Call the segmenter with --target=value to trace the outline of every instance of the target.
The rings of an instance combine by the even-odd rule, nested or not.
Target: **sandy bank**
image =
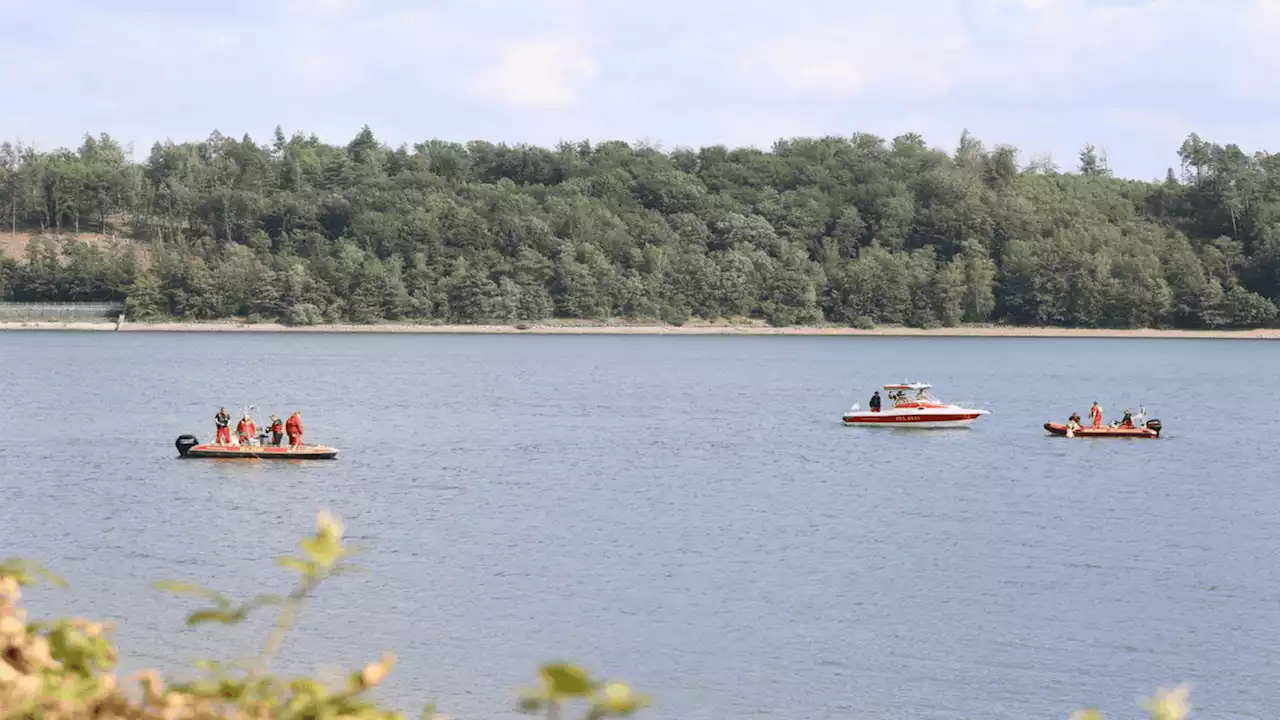
[[[868,330],[840,327],[815,327],[777,328],[755,323],[690,323],[683,326],[613,324],[564,321],[519,325],[441,325],[392,323],[368,325],[350,325],[340,324],[303,327],[292,327],[269,323],[207,322],[125,323],[120,332],[269,332],[308,333],[420,333],[624,335],[755,335],[946,337],[1171,338],[1280,340],[1280,329],[1221,331],[1136,329],[1118,330],[997,326],[993,325],[924,329],[889,326]],[[61,331],[116,331],[114,322],[0,322],[0,330]]]

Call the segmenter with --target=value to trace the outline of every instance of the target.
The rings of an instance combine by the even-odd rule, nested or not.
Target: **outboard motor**
[[[198,440],[196,436],[189,434],[184,434],[179,436],[175,442],[175,446],[179,453],[180,457],[186,457],[190,448],[198,444]]]
[[[1145,422],[1145,427],[1149,429],[1154,430],[1159,437],[1162,429],[1162,425],[1159,419],[1153,419]]]

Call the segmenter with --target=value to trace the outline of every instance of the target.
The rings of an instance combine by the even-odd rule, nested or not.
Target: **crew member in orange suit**
[[[1102,409],[1096,400],[1090,410],[1090,415],[1093,428],[1102,428]]]
[[[215,416],[215,423],[216,429],[215,440],[215,444],[225,444],[229,445],[231,442],[229,423],[230,418],[224,406]]]
[[[256,437],[257,433],[256,423],[246,414],[239,422],[237,426],[237,434],[241,445],[249,445],[250,439]]]
[[[300,446],[302,444],[303,428],[299,411],[290,416],[285,424],[285,430],[288,437],[290,447]]]

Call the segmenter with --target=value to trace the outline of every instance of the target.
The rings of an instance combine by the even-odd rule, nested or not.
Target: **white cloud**
[[[731,147],[751,146],[768,151],[778,139],[784,137],[819,136],[824,134],[812,118],[807,118],[795,113],[766,110],[752,113],[727,113],[721,122],[721,133],[713,142]]]
[[[843,9],[837,4],[812,3],[798,6],[794,15],[781,25],[762,12],[751,31],[726,38],[729,65],[744,88],[775,89],[791,95],[814,98],[846,98],[870,91],[888,91],[905,95],[931,96],[946,92],[953,84],[954,72],[968,52],[969,41],[954,1],[946,0],[932,4],[925,13],[869,7],[855,2]]]
[[[1222,82],[1242,99],[1274,102],[1280,90],[1280,4],[1274,0],[1247,0],[1235,15],[1235,22],[1228,29],[1229,36],[1234,41],[1229,51],[1230,55],[1241,60],[1238,67],[1222,74]]]
[[[279,122],[288,130],[335,130],[343,142],[366,121],[390,142],[429,138],[502,140],[654,137],[669,146],[701,142],[763,145],[780,136],[868,131],[888,137],[919,130],[931,144],[949,145],[966,125],[986,139],[1063,152],[1089,142],[1109,146],[1117,170],[1126,158],[1160,173],[1187,131],[1224,141],[1266,142],[1280,89],[1280,0],[697,0],[328,0],[231,0],[217,11],[179,2],[150,12],[103,11],[83,0],[11,3],[10,21],[39,28],[73,17],[68,31],[50,36],[16,35],[0,48],[0,64],[13,67],[0,98],[0,137],[28,136],[47,146],[78,143],[82,133],[107,131],[146,146],[157,138],[198,139],[216,127],[228,134],[262,136]]]
[[[284,6],[287,13],[305,17],[323,19],[337,18],[349,15],[360,5],[360,0],[284,0]]]
[[[1176,82],[1192,88],[1205,74],[1232,62],[1253,30],[1239,27],[1238,20],[1247,0],[1129,0],[982,0],[974,24],[983,28],[985,36],[980,55],[973,58],[973,79],[984,77],[1017,97],[1080,101],[1090,101],[1103,92],[1127,91],[1136,96]],[[1226,75],[1212,81],[1214,90],[1228,83]]]
[[[585,85],[598,77],[599,69],[596,60],[579,42],[548,40],[527,40],[506,48],[501,58],[495,65],[483,69],[475,74],[476,90],[483,99],[516,108],[527,109],[563,109],[575,106],[581,101]]]
[[[1210,3],[1199,0],[1141,0],[1122,4],[1105,0],[934,0],[928,4],[864,2],[856,0],[798,2],[792,18],[780,22],[761,9],[751,32],[721,44],[743,86],[761,85],[796,96],[839,99],[868,95],[908,100],[962,93],[1015,100],[1067,98],[1090,94],[1100,83],[1144,82],[1142,68],[1160,70],[1209,59],[1198,56],[1218,30],[1227,27],[1239,12],[1242,0]],[[1280,62],[1280,1],[1248,0],[1275,13],[1274,32],[1266,41]]]
[[[1153,112],[1134,109],[1114,109],[1104,113],[1105,118],[1112,123],[1132,128],[1148,136],[1176,147],[1194,130],[1183,118],[1173,114]]]

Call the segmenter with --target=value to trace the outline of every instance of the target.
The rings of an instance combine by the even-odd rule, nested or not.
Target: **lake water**
[[[344,518],[365,570],[324,587],[285,648],[287,671],[356,667],[394,649],[400,661],[380,697],[412,714],[428,699],[453,717],[510,717],[515,687],[532,682],[540,661],[566,657],[656,695],[648,717],[704,720],[753,715],[809,718],[1061,718],[1082,705],[1136,717],[1135,700],[1160,686],[1190,679],[1198,715],[1269,718],[1279,706],[1280,488],[1276,474],[1280,343],[1208,340],[65,333],[0,333],[0,554],[32,557],[68,578],[71,588],[29,593],[37,613],[72,612],[117,620],[126,670],[257,651],[261,627],[183,629],[182,617],[197,605],[149,589],[155,579],[184,578],[242,594],[286,590],[289,577],[271,562],[311,529],[315,511],[328,506]],[[342,448],[330,464],[178,460],[172,441],[186,431],[211,440],[213,413],[251,403],[282,416],[302,410],[309,440]],[[842,427],[839,414],[880,384],[908,379],[932,382],[942,399],[973,400],[994,412],[967,430],[909,431]],[[1111,419],[1142,404],[1166,426],[1161,440],[1071,440],[1045,436],[1041,423],[1086,411],[1097,399]]]

